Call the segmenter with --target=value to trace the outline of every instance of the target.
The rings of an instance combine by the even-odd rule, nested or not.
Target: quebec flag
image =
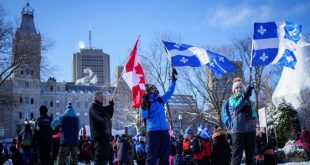
[[[302,26],[296,23],[279,21],[280,22],[254,23],[253,47],[252,62],[252,66],[264,65],[273,64],[279,65],[283,67],[288,67],[294,69],[296,64],[297,60],[294,54],[294,52],[298,46],[301,42],[301,32]]]
[[[140,134],[138,134],[134,136],[133,139],[132,139],[134,144],[136,144],[140,136]]]
[[[184,132],[183,137],[185,138],[189,138],[190,134],[194,133],[193,132],[193,129],[189,126]]]
[[[166,48],[170,56],[171,60],[171,65],[174,67],[180,67],[185,66],[198,67],[200,66],[207,65],[214,74],[218,77],[224,74],[225,73],[233,71],[235,67],[226,57],[206,50],[202,48],[196,47],[189,45],[163,41],[164,45]]]
[[[207,128],[208,127],[205,127],[202,123],[198,128],[198,130],[197,135],[201,137],[206,140],[210,140],[209,139],[211,135]]]

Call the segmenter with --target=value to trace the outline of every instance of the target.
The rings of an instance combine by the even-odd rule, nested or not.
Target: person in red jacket
[[[204,139],[199,136],[197,136],[198,140],[200,141],[201,147],[201,151],[197,153],[194,153],[194,160],[196,165],[211,165],[211,146],[209,140]]]
[[[302,130],[300,137],[300,139],[303,145],[302,146],[304,150],[307,154],[308,160],[310,160],[310,132],[304,127]]]

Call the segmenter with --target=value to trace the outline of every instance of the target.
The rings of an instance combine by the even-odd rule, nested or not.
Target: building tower
[[[78,85],[91,85],[89,84],[108,87],[110,86],[110,56],[102,51],[102,49],[96,49],[91,47],[91,31],[89,31],[89,48],[81,48],[80,51],[73,54],[72,69],[72,78],[74,83]]]
[[[25,78],[29,79],[30,78],[36,81],[40,82],[40,76],[41,54],[41,37],[40,33],[37,33],[34,22],[34,10],[30,6],[28,2],[21,12],[22,14],[22,20],[20,26],[16,31],[14,36],[12,49],[13,51],[12,62],[18,66],[15,70],[13,74],[13,78]]]

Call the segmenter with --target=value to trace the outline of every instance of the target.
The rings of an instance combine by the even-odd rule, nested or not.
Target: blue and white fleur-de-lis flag
[[[253,47],[252,60],[252,66],[264,65],[273,64],[279,65],[284,67],[288,67],[293,69],[296,64],[297,60],[294,52],[300,43],[301,41],[301,30],[302,26],[296,23],[279,21],[280,22],[254,23]]]
[[[133,139],[132,139],[134,144],[136,144],[140,136],[139,132],[138,134],[133,137]]]
[[[209,139],[211,135],[207,128],[208,127],[204,127],[206,126],[202,124],[198,127],[198,130],[197,135],[201,137],[206,140],[210,140]]]
[[[183,44],[179,44],[172,42],[163,41],[164,45],[166,48],[171,59],[171,65],[174,67],[179,67],[186,66],[197,67],[205,65],[207,65],[214,74],[218,77],[224,74],[225,73],[233,71],[235,68],[234,64],[233,64],[224,56],[205,50],[205,49],[189,45]]]
[[[184,132],[183,136],[184,138],[188,138],[189,137],[192,132],[193,134],[193,129],[189,126]]]

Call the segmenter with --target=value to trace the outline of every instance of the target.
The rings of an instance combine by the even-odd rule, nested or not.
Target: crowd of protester
[[[0,144],[0,165],[8,160],[17,165],[68,165],[77,165],[79,161],[89,165],[92,161],[95,165],[131,165],[135,164],[140,165],[169,165],[239,165],[243,161],[246,165],[255,164],[263,164],[272,165],[277,164],[276,154],[274,150],[275,145],[271,139],[268,141],[265,129],[260,130],[255,121],[257,115],[250,99],[253,87],[249,86],[244,90],[243,81],[239,78],[233,79],[232,96],[226,101],[222,111],[222,119],[225,129],[217,126],[214,127],[211,134],[206,127],[200,127],[200,132],[195,133],[190,127],[186,129],[184,134],[179,134],[175,135],[170,132],[164,109],[164,105],[174,93],[177,77],[177,72],[173,68],[170,88],[161,96],[155,85],[151,84],[146,84],[146,93],[142,99],[142,106],[140,112],[144,122],[145,128],[144,132],[133,136],[126,134],[112,136],[112,119],[114,111],[114,103],[111,99],[106,106],[103,93],[99,91],[94,94],[93,101],[89,111],[91,136],[86,138],[85,127],[81,137],[80,131],[82,126],[80,120],[71,103],[66,106],[65,112],[53,120],[47,114],[48,110],[46,106],[42,105],[39,109],[40,113],[40,117],[36,120],[35,124],[25,123],[24,128],[18,133],[17,138],[13,139],[11,146],[4,144]],[[303,128],[299,142],[309,158],[310,154],[310,132]]]
[[[187,136],[179,134],[170,136],[170,140],[171,144],[169,148],[170,153],[169,160],[169,165],[221,165],[230,164],[231,160],[232,152],[233,147],[231,143],[231,138],[225,129],[218,127],[213,130],[212,136],[208,139],[203,138],[193,132],[192,132]],[[124,134],[122,135],[111,136],[109,143],[111,149],[108,156],[108,164],[112,165],[134,165],[132,164],[142,165],[146,164],[147,146],[145,134],[139,134],[135,136]],[[34,128],[29,124],[25,124],[23,129],[17,138],[13,139],[11,146],[4,144],[0,144],[1,155],[0,160],[0,164],[2,164],[7,160],[11,160],[13,164],[22,165],[42,164],[40,161],[39,151],[38,143],[34,141]],[[271,139],[268,143],[265,129],[258,129],[256,132],[256,142],[255,155],[256,164],[277,164],[276,160],[277,160],[274,150],[274,146]],[[90,138],[85,136],[80,136],[77,145],[78,162],[89,164],[94,161],[94,145]],[[59,149],[61,145],[60,141],[61,127],[59,126],[52,131],[51,150],[49,164],[54,165],[57,161],[57,157],[59,153]],[[300,138],[303,149],[308,153],[309,152],[310,136],[309,131],[303,129]],[[64,164],[69,164],[73,162],[69,152],[65,157]]]

